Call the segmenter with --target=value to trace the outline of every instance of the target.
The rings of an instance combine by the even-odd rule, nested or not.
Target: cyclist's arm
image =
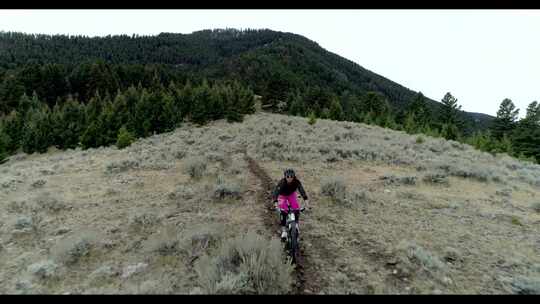
[[[308,200],[308,198],[302,185],[300,181],[298,181],[298,191],[299,191],[301,195],[304,200]]]
[[[283,180],[280,180],[276,186],[273,192],[272,196],[272,200],[273,202],[277,202],[277,200],[280,190],[282,186]]]

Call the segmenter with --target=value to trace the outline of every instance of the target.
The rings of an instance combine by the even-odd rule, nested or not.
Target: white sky
[[[427,97],[440,101],[446,92],[451,92],[465,111],[485,113],[495,116],[500,104],[504,98],[510,98],[520,110],[520,118],[525,115],[527,105],[535,100],[540,101],[540,10],[135,10],[0,10],[0,31],[52,34],[77,34],[97,36],[134,33],[152,35],[162,32],[189,33],[200,30],[218,28],[267,28],[272,30],[296,33],[315,41],[324,48],[357,63],[361,66],[415,91],[422,91]]]

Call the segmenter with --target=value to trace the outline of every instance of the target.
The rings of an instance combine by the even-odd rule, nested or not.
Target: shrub
[[[455,168],[451,167],[449,171],[451,175],[460,177],[465,178],[470,178],[475,179],[482,182],[488,182],[491,176],[491,172],[488,172],[483,170],[479,168]]]
[[[515,225],[522,226],[523,226],[523,225],[519,219],[519,218],[514,216],[514,217],[511,218],[511,223]]]
[[[425,142],[424,138],[420,136],[419,135],[416,139],[416,143],[419,144],[421,144]]]
[[[187,154],[186,152],[181,150],[182,151],[177,151],[174,153],[174,157],[177,159],[183,159]]]
[[[240,198],[241,196],[240,187],[237,185],[230,182],[224,180],[223,176],[218,176],[217,183],[217,184],[214,189],[214,198],[220,199],[224,199],[228,197],[235,198]]]
[[[434,173],[436,174],[428,174],[423,177],[423,181],[427,183],[440,184],[444,185],[448,185],[449,183],[448,177],[444,174],[438,173]]]
[[[73,265],[77,263],[83,258],[89,256],[94,245],[96,240],[95,236],[91,234],[82,235],[61,240],[56,246],[53,250],[53,254],[55,255],[57,260],[69,266]]]
[[[396,184],[415,185],[416,183],[417,177],[415,176],[409,176],[397,177],[393,175],[385,175],[380,178],[380,179],[385,181],[386,184]]]
[[[40,208],[45,210],[49,212],[53,212],[53,213],[61,211],[65,209],[67,209],[67,207],[64,203],[60,202],[57,199],[47,196],[44,197],[37,200],[37,204]]]
[[[451,262],[461,261],[462,259],[462,253],[458,250],[452,247],[446,247],[445,249],[444,258],[446,261]]]
[[[279,241],[275,238],[269,242],[252,231],[247,234],[222,243],[215,256],[203,255],[195,266],[199,283],[204,293],[215,294],[276,294],[289,292],[291,288],[293,267],[283,256],[283,251]]]
[[[33,219],[30,217],[24,216],[19,218],[18,218],[14,226],[17,229],[21,229],[19,230],[26,229],[31,229],[35,227]]]
[[[516,293],[521,294],[533,294],[537,295],[540,294],[540,277],[535,277],[519,276],[515,278],[514,278],[512,282],[511,283],[512,288]]]
[[[225,160],[225,156],[223,153],[217,152],[211,152],[206,154],[206,159],[211,162],[224,162]]]
[[[346,190],[346,185],[344,179],[341,177],[332,177],[328,178],[323,178],[321,182],[321,193],[332,198],[336,200],[341,200],[345,198]]]
[[[55,272],[58,267],[53,261],[47,260],[48,261],[43,261],[36,263],[33,264],[28,267],[29,272],[41,279],[44,280],[55,276]]]
[[[512,192],[512,189],[510,189],[506,188],[508,189],[496,190],[496,195],[508,197],[510,197]]]
[[[397,249],[401,261],[406,267],[413,268],[412,265],[413,264],[419,265],[428,271],[442,271],[446,270],[445,264],[437,257],[426,250],[422,247],[412,242],[407,241],[403,241],[398,244]]]
[[[37,182],[32,183],[32,187],[35,188],[41,188],[44,184],[45,186],[46,182],[45,180],[40,179],[36,181]]]
[[[186,173],[192,178],[198,179],[202,177],[207,167],[206,162],[203,158],[197,157],[190,159],[186,161],[185,170]]]
[[[132,169],[139,168],[140,164],[137,160],[125,159],[126,160],[119,161],[115,161],[108,164],[106,168],[107,173],[116,173],[126,171]]]
[[[160,221],[158,217],[154,214],[150,214],[142,213],[144,214],[135,215],[135,216],[131,218],[130,225],[134,228],[138,230],[144,230],[156,224]]]
[[[148,251],[152,252],[156,252],[162,256],[173,255],[177,254],[179,251],[179,246],[180,242],[179,237],[180,234],[176,231],[174,227],[164,227],[161,231],[154,234],[149,237],[145,244]]]
[[[178,248],[179,252],[187,259],[191,262],[198,258],[199,258],[210,250],[214,250],[219,244],[221,240],[223,240],[226,228],[221,225],[214,225],[202,224],[195,226],[191,226],[189,230],[182,229],[181,233],[176,233],[176,235],[180,235],[183,237],[179,241]]]
[[[313,125],[315,124],[317,120],[314,112],[310,112],[309,116],[308,117],[308,124]]]
[[[130,145],[136,140],[135,136],[130,132],[125,128],[127,127],[122,126],[118,132],[116,146],[120,149],[122,149]]]
[[[168,194],[168,198],[173,200],[178,198],[185,199],[189,199],[193,198],[195,194],[194,190],[190,187],[186,185],[179,185],[176,189]]]

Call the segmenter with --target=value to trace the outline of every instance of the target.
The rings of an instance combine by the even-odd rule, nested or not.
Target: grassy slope
[[[323,283],[317,293],[514,293],[528,286],[537,286],[540,275],[539,230],[540,214],[530,207],[539,200],[540,166],[519,162],[507,157],[494,157],[458,143],[429,138],[416,144],[417,137],[372,126],[319,120],[314,126],[307,125],[307,119],[269,114],[255,114],[247,117],[243,124],[228,124],[222,121],[200,128],[185,126],[172,132],[144,139],[121,151],[113,147],[88,150],[51,151],[42,155],[19,155],[0,167],[0,293],[195,293],[199,284],[193,264],[202,253],[214,251],[214,239],[225,239],[253,230],[268,237],[277,237],[276,233],[265,229],[255,197],[261,186],[249,170],[241,152],[243,148],[277,181],[286,166],[296,167],[315,208],[302,217],[303,247],[317,269]],[[220,200],[212,197],[219,174],[241,189],[241,198]],[[333,176],[344,177],[346,199],[335,200],[321,194],[321,184]],[[209,166],[201,180],[192,180],[183,169],[195,157],[203,157]],[[32,273],[31,264],[48,260],[58,265],[51,277],[40,278]],[[140,272],[123,279],[129,265],[146,264]],[[438,175],[444,183],[428,183],[426,177]],[[210,240],[207,246],[197,246],[192,240],[206,238]],[[87,238],[87,250],[70,250]],[[172,253],[163,249],[174,240],[179,241]],[[23,217],[32,218],[28,228],[15,228],[24,225]],[[62,226],[71,230],[66,233],[57,233]],[[70,265],[69,257],[81,257]]]

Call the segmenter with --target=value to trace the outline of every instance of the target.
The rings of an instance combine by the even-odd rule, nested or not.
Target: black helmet
[[[289,168],[284,171],[284,176],[286,177],[290,176],[288,177],[295,177],[295,173],[293,169]]]

